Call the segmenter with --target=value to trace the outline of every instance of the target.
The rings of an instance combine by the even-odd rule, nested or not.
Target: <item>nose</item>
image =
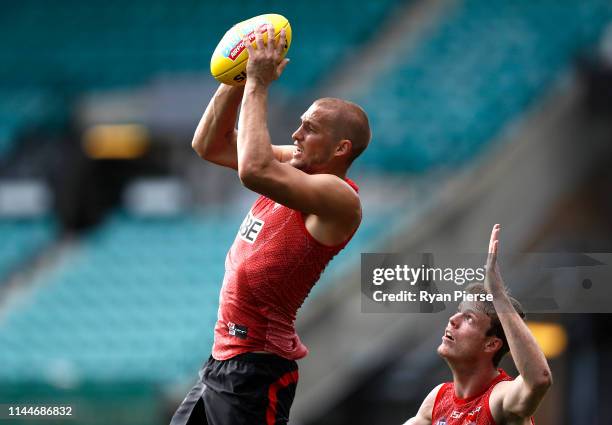
[[[298,140],[302,140],[301,130],[301,126],[297,129],[296,129],[292,135],[292,139],[295,141],[294,144],[298,144],[297,143]]]
[[[449,318],[449,323],[453,328],[457,328],[459,323],[460,317],[461,316],[460,313],[457,313],[455,314]]]

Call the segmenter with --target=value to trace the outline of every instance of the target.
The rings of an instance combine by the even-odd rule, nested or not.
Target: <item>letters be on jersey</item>
[[[257,238],[264,225],[264,221],[257,218],[258,217],[253,216],[250,210],[242,223],[239,230],[239,235],[241,239],[248,243],[253,244]]]

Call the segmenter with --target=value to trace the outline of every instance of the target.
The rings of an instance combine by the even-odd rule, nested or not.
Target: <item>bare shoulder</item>
[[[417,413],[414,417],[409,419],[404,425],[431,425],[432,421],[433,409],[437,396],[443,384],[439,384],[430,391],[423,401]]]
[[[516,384],[516,380],[522,380],[520,374],[514,381],[502,381],[495,385],[494,389],[493,389],[489,398],[489,405],[493,418],[498,425],[514,425],[531,424],[530,419],[517,416],[505,411],[503,406],[505,397],[512,389]]]
[[[513,381],[501,381],[495,385],[490,395],[489,400],[489,406],[492,414],[497,423],[499,419],[503,418],[503,401],[504,397],[510,389],[511,383]]]
[[[317,212],[306,216],[305,225],[311,236],[324,245],[333,246],[346,241],[357,229],[361,221],[361,206],[359,197],[354,189],[344,180],[334,175],[327,174],[309,175],[309,183],[305,186],[316,185],[315,191],[322,194],[320,200],[326,204],[320,207]]]
[[[360,205],[360,199],[357,190],[352,186],[346,180],[339,177],[335,175],[326,174],[330,179],[334,181],[332,184],[338,185],[339,190],[343,191],[348,198],[356,205]]]
[[[440,383],[442,384],[439,384],[430,391],[427,396],[425,400],[430,399],[432,408],[439,391],[444,384],[445,383]]]
[[[343,179],[333,174],[314,174],[308,176],[310,181],[308,186],[316,186],[316,190],[326,194],[326,198],[329,204],[328,207],[331,216],[344,218],[351,217],[360,217],[361,211],[361,204],[359,196],[355,189]]]

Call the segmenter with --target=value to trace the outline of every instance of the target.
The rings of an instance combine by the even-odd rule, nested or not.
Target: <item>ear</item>
[[[344,156],[349,154],[352,149],[352,143],[351,141],[347,139],[343,139],[337,144],[335,152],[335,156]]]
[[[490,336],[492,337],[487,337],[487,339],[485,342],[485,352],[489,352],[494,353],[501,349],[503,345],[503,341],[499,338],[494,336]]]

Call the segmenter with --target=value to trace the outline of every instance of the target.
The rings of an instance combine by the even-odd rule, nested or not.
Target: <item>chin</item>
[[[438,346],[437,351],[438,355],[444,359],[448,359],[450,355],[448,347],[443,343]]]
[[[437,349],[437,352],[439,356],[444,357],[444,352],[445,350],[443,344],[440,344]]]

